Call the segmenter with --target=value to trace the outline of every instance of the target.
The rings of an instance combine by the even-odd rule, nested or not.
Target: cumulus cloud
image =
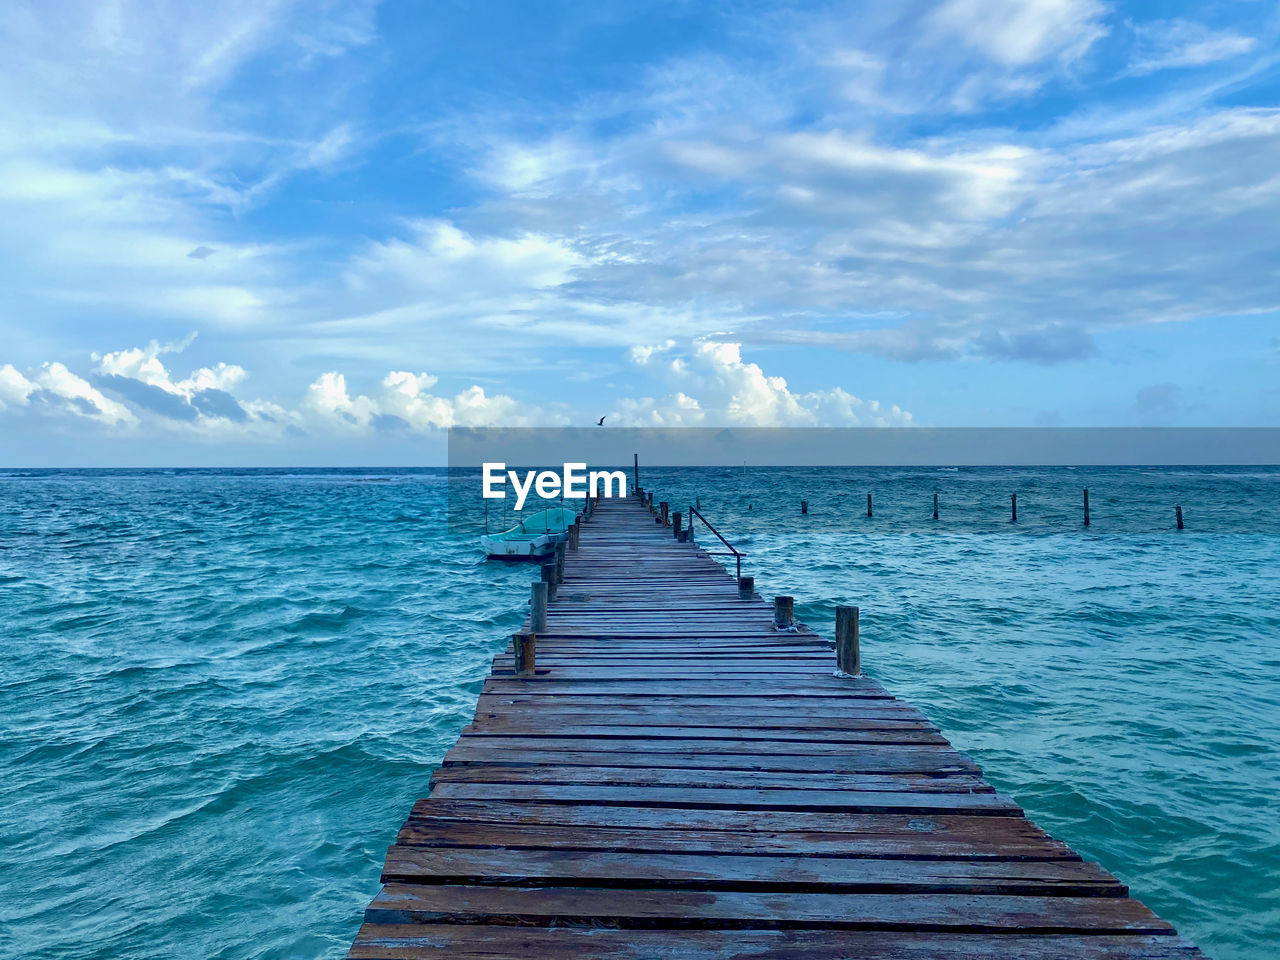
[[[30,396],[36,389],[36,385],[19,372],[12,364],[4,364],[0,369],[0,412],[9,407],[20,407],[26,405]]]
[[[86,378],[59,362],[47,363],[25,374],[9,363],[0,366],[0,415],[34,414],[94,421],[118,431],[163,433],[167,431],[214,440],[237,439],[266,441],[317,434],[358,437],[385,430],[435,431],[455,426],[493,426],[557,425],[568,422],[563,412],[552,411],[473,384],[446,396],[431,392],[439,378],[424,372],[390,371],[367,394],[351,389],[343,372],[328,371],[316,376],[293,405],[241,396],[248,372],[239,365],[224,363],[194,369],[184,377],[173,374],[162,357],[182,352],[194,338],[177,342],[130,348],[93,356],[94,365]]]
[[[794,392],[783,377],[767,374],[759,364],[743,360],[740,343],[699,339],[685,351],[669,341],[655,348],[633,348],[630,360],[680,388],[666,397],[623,400],[613,417],[623,425],[644,426],[746,425],[757,426],[903,426],[911,424],[911,414],[894,405],[886,407],[874,400],[863,400],[840,387],[806,392]]]
[[[248,397],[242,392],[249,373],[238,365],[221,363],[177,376],[163,357],[182,353],[191,339],[174,343],[149,345],[96,355],[88,378],[77,375],[61,363],[50,363],[24,374],[11,364],[0,365],[0,415],[36,414],[94,421],[111,430],[161,435],[165,432],[213,440],[275,440],[308,436],[357,438],[398,431],[428,433],[455,427],[506,426],[558,426],[596,418],[574,413],[564,405],[548,407],[473,384],[455,391],[440,391],[437,375],[394,369],[363,389],[354,389],[345,373],[333,369],[316,375],[292,404]],[[802,392],[743,357],[740,344],[719,339],[700,339],[682,344],[672,339],[652,346],[637,345],[625,353],[631,365],[672,390],[663,397],[613,397],[609,425],[749,425],[756,426],[909,425],[912,416],[896,406],[863,399],[840,387]]]
[[[26,404],[58,413],[70,413],[111,426],[134,424],[138,418],[127,406],[109,398],[82,377],[72,372],[61,362],[44,363],[31,379],[37,389],[27,395]]]

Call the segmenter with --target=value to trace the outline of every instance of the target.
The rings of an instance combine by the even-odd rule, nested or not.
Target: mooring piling
[[[672,515],[671,522],[673,537],[677,542],[682,540],[683,517],[681,511],[675,511]]]
[[[793,596],[780,595],[774,597],[774,625],[776,629],[790,629],[794,624],[794,600]]]
[[[1011,496],[1011,522],[1017,522],[1017,494],[1013,493]]]
[[[549,584],[543,580],[531,582],[530,623],[531,632],[538,633],[545,632],[547,623],[547,605],[549,597]]]
[[[542,582],[547,585],[547,595],[548,601],[554,600],[556,596],[558,584],[556,578],[556,564],[553,562],[542,566],[540,572]]]
[[[869,518],[873,516],[872,495],[869,491],[866,496],[866,516]]]
[[[855,606],[837,605],[836,610],[836,622],[835,626],[837,665],[839,671],[850,676],[861,675],[859,641],[859,608]]]
[[[564,570],[567,547],[567,543],[561,542],[556,544],[554,565],[555,573],[555,581],[558,585],[563,583],[564,579]]]
[[[933,507],[932,520],[939,520],[939,500],[938,493],[933,493]]]
[[[536,634],[529,632],[523,632],[513,635],[513,649],[514,669],[516,673],[524,675],[531,674],[535,671],[536,655]]]
[[[1184,530],[1184,525],[1182,508],[1179,504],[1175,509],[1176,513],[1176,529],[1180,530]]]
[[[800,513],[803,515],[808,513],[808,504],[807,500],[802,499],[800,503]]]
[[[1089,493],[1088,488],[1083,488],[1083,527],[1090,527],[1090,516]]]
[[[739,600],[751,600],[754,596],[754,577],[750,576],[741,576],[737,577],[738,593]]]

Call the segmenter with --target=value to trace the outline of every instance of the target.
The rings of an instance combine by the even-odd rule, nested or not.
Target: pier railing
[[[732,545],[694,506],[690,505],[688,509],[690,516],[690,529],[692,529],[692,518],[696,516],[727,549],[726,551],[704,551],[710,556],[734,556],[736,563],[736,577],[741,578],[741,561],[744,554]]]
[[[688,525],[682,529],[682,515],[679,511],[670,514],[668,501],[661,501],[655,504],[653,491],[636,486],[633,495],[655,515],[655,522],[672,527],[675,538],[681,541],[692,541],[696,539],[693,532],[693,517],[697,517],[726,549],[725,550],[703,551],[707,556],[732,556],[735,560],[735,577],[741,579],[742,575],[741,571],[742,559],[746,554],[734,547],[700,512],[693,504],[689,504],[687,516]]]

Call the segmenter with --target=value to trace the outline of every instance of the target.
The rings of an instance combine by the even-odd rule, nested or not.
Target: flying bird
[[[606,416],[602,416],[597,422],[597,426],[601,426],[603,425],[607,415]]]

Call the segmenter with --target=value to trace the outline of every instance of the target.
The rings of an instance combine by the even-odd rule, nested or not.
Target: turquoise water
[[[0,808],[0,954],[62,958],[306,958],[342,956],[374,891],[385,848],[471,710],[489,659],[521,620],[531,569],[481,561],[473,536],[446,531],[444,479],[434,471],[10,472],[0,472]],[[864,667],[928,714],[1043,826],[1103,863],[1219,960],[1271,957],[1280,934],[1280,748],[1280,470],[835,470],[647,471],[642,480],[678,508],[692,499],[740,547],[761,591],[794,593],[801,617],[828,633],[836,602],[862,607]],[[1080,529],[1080,486],[1091,487],[1094,526]],[[1008,493],[1019,492],[1019,524],[1008,523]],[[1188,529],[1173,531],[1173,505],[1184,505]],[[875,517],[864,517],[866,491],[874,491]],[[943,518],[929,519],[935,489]]]

